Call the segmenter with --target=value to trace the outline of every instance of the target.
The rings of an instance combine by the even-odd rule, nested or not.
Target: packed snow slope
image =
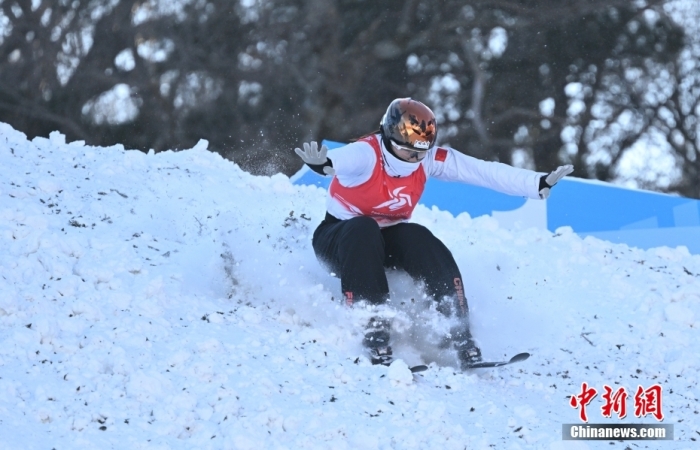
[[[473,449],[696,448],[700,435],[698,372],[700,365],[700,259],[681,248],[643,251],[575,235],[570,229],[505,231],[492,217],[471,218],[418,207],[413,220],[428,227],[450,247],[462,271],[477,336],[486,359],[502,359],[524,350],[533,354],[529,361],[501,368],[460,373],[453,355],[434,345],[450,322],[438,316],[413,282],[405,274],[390,272],[397,361],[390,367],[372,366],[362,352],[360,330],[371,311],[339,304],[340,282],[316,261],[311,245],[312,232],[324,215],[324,192],[314,187],[293,186],[286,176],[256,177],[207,149],[204,140],[192,150],[154,154],[69,143],[58,133],[32,140],[0,123],[0,447],[4,449],[194,449]],[[582,381],[602,392],[587,408],[590,423],[657,423],[653,417],[635,418],[631,402],[625,419],[601,417],[603,385],[626,388],[631,397],[638,386],[662,385],[664,422],[675,426],[675,441],[562,442],[561,425],[579,422],[578,411],[569,405],[569,397],[580,393]],[[430,370],[411,376],[406,365],[429,363]]]

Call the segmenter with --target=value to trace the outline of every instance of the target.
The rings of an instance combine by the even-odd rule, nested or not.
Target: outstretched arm
[[[569,165],[563,166],[548,174],[510,166],[502,163],[482,160],[463,154],[451,148],[438,147],[432,150],[429,156],[424,161],[428,175],[446,181],[456,181],[488,188],[505,194],[522,196],[534,199],[544,199],[548,197],[552,186],[565,176],[573,171],[573,166]]]

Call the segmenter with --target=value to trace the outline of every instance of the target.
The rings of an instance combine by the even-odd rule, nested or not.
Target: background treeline
[[[478,157],[546,171],[566,161],[576,165],[575,176],[621,182],[700,198],[700,71],[699,2],[695,0],[382,0],[1,0],[0,5],[0,119],[34,138],[58,129],[72,139],[95,145],[124,144],[127,148],[163,150],[189,148],[201,138],[209,139],[210,147],[255,174],[292,173],[302,165],[291,150],[303,141],[326,139],[346,141],[374,130],[392,98],[410,96],[428,103],[437,113],[440,125],[439,141]]]

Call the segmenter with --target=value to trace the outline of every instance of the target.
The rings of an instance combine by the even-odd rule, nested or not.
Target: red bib
[[[392,177],[387,174],[384,168],[384,161],[379,141],[375,134],[359,140],[369,143],[374,150],[377,160],[371,176],[365,183],[354,187],[344,187],[334,177],[329,188],[329,194],[355,216],[369,216],[376,220],[380,226],[389,226],[409,219],[424,190],[426,179],[426,175],[421,165],[412,174],[406,177]]]

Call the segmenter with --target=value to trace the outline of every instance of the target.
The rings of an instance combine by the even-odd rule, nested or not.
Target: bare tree
[[[411,96],[432,105],[440,121],[439,141],[478,157],[549,170],[562,162],[574,161],[579,176],[615,179],[617,165],[629,149],[652,131],[664,134],[685,169],[683,181],[673,188],[688,194],[697,184],[697,96],[689,85],[688,65],[678,61],[684,42],[683,29],[670,19],[664,6],[669,0],[475,0],[471,2],[412,0],[261,0],[242,3],[225,0],[183,0],[179,2],[120,0],[48,1],[4,0],[0,22],[0,118],[33,137],[58,129],[72,138],[100,145],[122,143],[130,148],[163,150],[189,147],[205,137],[213,149],[255,173],[294,172],[301,165],[291,150],[305,140],[318,139],[346,141],[375,130],[388,103],[396,97]]]

